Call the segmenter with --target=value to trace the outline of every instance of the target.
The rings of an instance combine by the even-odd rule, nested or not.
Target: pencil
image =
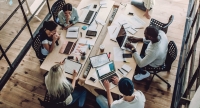
[[[122,73],[120,69],[118,69],[120,73],[124,74],[123,73],[123,71]]]
[[[86,38],[93,39],[90,37],[84,37]]]
[[[114,33],[117,27],[116,27],[114,31],[112,32]]]

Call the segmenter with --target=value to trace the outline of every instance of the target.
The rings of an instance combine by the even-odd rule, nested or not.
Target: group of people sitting
[[[152,26],[147,26],[144,32],[144,38],[128,37],[129,42],[144,42],[143,47],[140,56],[132,44],[126,43],[125,47],[129,48],[132,52],[134,58],[137,64],[136,70],[136,74],[134,77],[134,79],[139,81],[150,76],[150,74],[147,69],[147,67],[158,67],[164,64],[166,57],[168,49],[168,40],[166,34],[162,31]],[[77,79],[77,72],[74,70],[72,82],[69,82],[64,75],[65,73],[62,68],[62,63],[53,66],[45,77],[45,83],[49,94],[55,102],[63,102],[67,105],[73,104],[76,101],[78,101],[78,106],[83,107],[86,98],[87,92],[85,88],[80,86],[76,87],[75,86]],[[107,94],[107,98],[101,95],[97,96],[96,99],[97,102],[101,108],[144,108],[146,100],[144,94],[140,91],[135,89],[133,83],[130,79],[125,77],[120,79],[117,77],[113,77],[113,84],[118,85],[119,90],[123,95],[122,99],[117,100],[113,100],[110,90],[110,84],[106,79],[103,84],[104,84]],[[54,49],[55,43],[60,37],[56,31],[57,24],[52,21],[47,21],[49,22],[44,22],[43,27],[40,31],[41,39],[43,45],[41,49],[42,55],[46,56]],[[68,3],[63,8],[58,15],[58,22],[63,25],[64,29],[66,29],[78,22],[78,15],[76,9],[72,7],[72,5]],[[132,4],[141,9],[145,11],[144,17],[150,18],[149,11],[153,8],[154,0],[145,0],[142,2],[136,0],[132,0],[131,4]]]

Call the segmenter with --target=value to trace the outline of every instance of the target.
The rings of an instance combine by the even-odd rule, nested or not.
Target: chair
[[[168,45],[168,51],[167,56],[165,62],[165,64],[159,67],[155,68],[145,68],[145,70],[147,70],[151,73],[149,74],[153,74],[153,76],[150,81],[147,81],[146,89],[148,90],[152,81],[154,77],[155,76],[156,76],[166,83],[168,88],[172,87],[171,86],[168,82],[159,76],[158,73],[162,71],[168,71],[168,73],[171,69],[171,66],[174,60],[176,59],[177,55],[177,48],[175,43],[173,42],[175,41],[170,41]]]
[[[37,34],[33,41],[32,46],[36,54],[36,55],[40,62],[40,64],[44,61],[45,57],[42,55],[41,51],[41,47],[42,45],[40,40],[40,36],[41,35]]]
[[[65,4],[66,4],[65,0],[58,0],[52,5],[51,10],[53,17],[54,21],[59,25],[63,27],[63,25],[61,25],[58,21],[58,14],[62,9]]]
[[[68,107],[67,107],[65,103],[63,102],[56,103],[52,101],[48,93],[48,92],[47,90],[44,98],[44,101],[42,101],[39,97],[38,99],[40,103],[40,105],[44,107],[45,108],[70,108]]]
[[[168,27],[173,21],[174,17],[175,16],[171,15],[168,21],[169,22],[165,24],[157,20],[152,18],[150,22],[150,26],[154,26],[160,30],[162,30],[166,33],[167,33]]]

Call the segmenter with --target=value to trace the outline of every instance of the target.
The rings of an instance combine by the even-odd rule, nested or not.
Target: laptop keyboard
[[[104,80],[108,80],[110,82],[114,81],[111,79],[113,76],[117,76],[118,78],[118,75],[114,72],[115,73],[111,72],[109,73],[104,75],[100,77],[100,78],[103,84]]]
[[[84,21],[84,22],[88,23],[90,20],[94,12],[95,11],[89,11]]]
[[[69,54],[71,47],[72,49],[73,42],[68,42],[68,43],[64,51],[65,54]]]

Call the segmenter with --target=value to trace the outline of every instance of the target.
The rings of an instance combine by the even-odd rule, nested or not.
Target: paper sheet
[[[89,45],[77,44],[76,45],[72,53],[79,54],[80,56],[81,52],[87,52],[88,46]]]
[[[100,24],[103,25],[105,25],[105,22],[103,20],[99,19],[96,18],[95,21]]]
[[[116,38],[120,30],[120,27],[116,26],[109,26],[108,29],[108,31],[110,38],[111,39],[115,41],[116,41]]]
[[[107,8],[107,1],[103,0],[101,1],[100,2],[101,8]]]
[[[134,24],[135,28],[139,28],[144,26],[145,24],[145,22],[140,18],[136,15],[134,14],[135,15],[131,17],[129,21],[133,24]]]
[[[77,43],[83,44],[86,45],[90,44],[90,45],[94,46],[95,42],[94,40],[88,39],[80,38]]]
[[[89,25],[88,30],[96,31],[98,25],[96,21],[95,20]]]
[[[123,50],[119,47],[115,47],[113,48],[114,52],[114,61],[124,61],[122,54],[123,54]]]

